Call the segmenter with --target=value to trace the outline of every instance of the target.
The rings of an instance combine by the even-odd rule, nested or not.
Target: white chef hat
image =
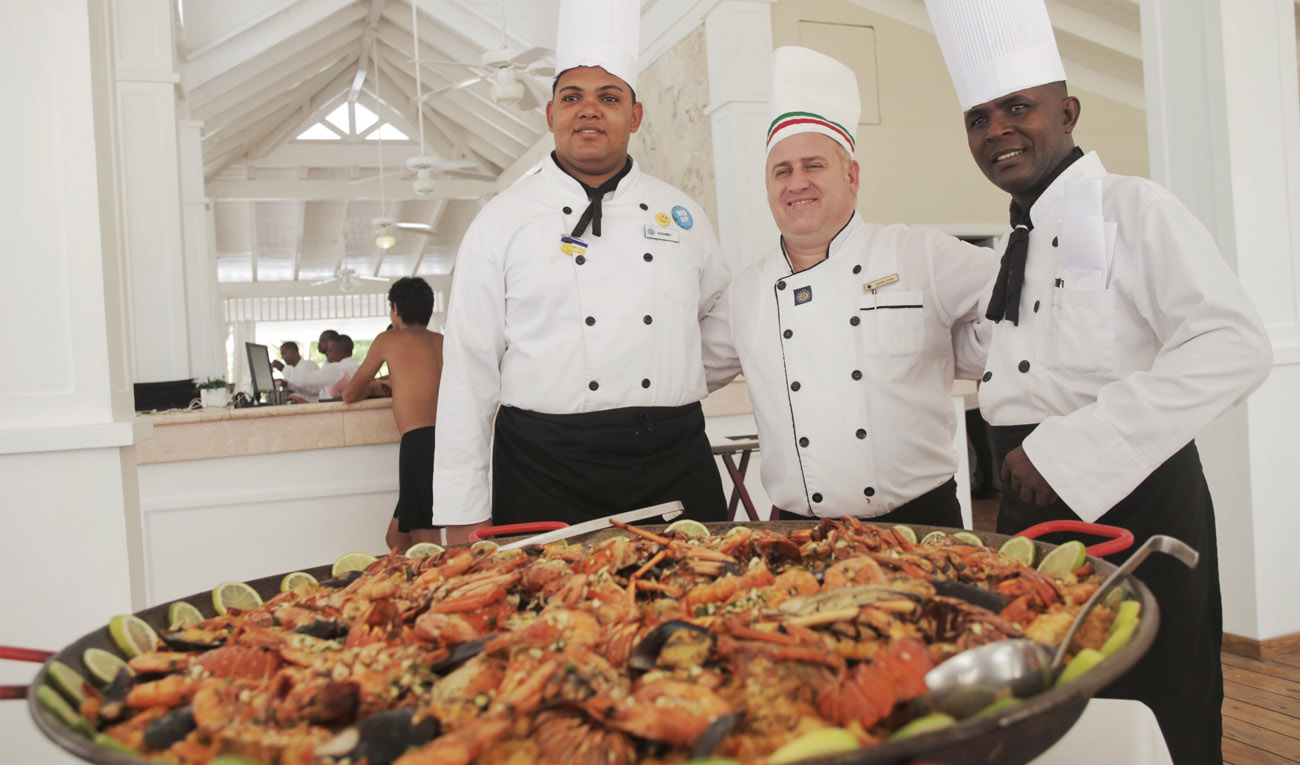
[[[963,111],[1017,91],[1066,79],[1050,20],[1043,0],[925,0],[934,31],[946,62]]]
[[[828,136],[845,148],[852,157],[855,149],[855,136],[861,110],[857,78],[849,67],[831,57],[807,48],[795,46],[783,46],[774,50],[767,141],[767,152],[783,139],[799,133],[814,132]]]
[[[556,49],[556,76],[574,67],[599,67],[623,80],[634,92],[639,68],[639,40],[640,0],[562,0],[560,5]]]

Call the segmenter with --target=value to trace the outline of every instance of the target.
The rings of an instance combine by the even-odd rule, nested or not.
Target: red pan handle
[[[0,660],[9,660],[42,663],[54,656],[53,652],[42,650],[0,645]],[[27,698],[28,685],[0,685],[0,700],[19,699]]]
[[[518,534],[525,534],[556,530],[567,527],[567,523],[555,521],[534,522],[485,527],[471,532],[468,539],[472,542],[476,542],[488,537]]]
[[[1129,530],[1114,526],[1070,520],[1055,520],[1037,524],[1020,532],[1015,536],[1022,536],[1032,539],[1045,534],[1057,532],[1072,532],[1108,538],[1111,540],[1085,548],[1088,554],[1098,557],[1102,557],[1130,548],[1134,542],[1134,535]]]

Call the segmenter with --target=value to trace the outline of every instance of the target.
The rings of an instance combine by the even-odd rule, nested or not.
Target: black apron
[[[493,521],[496,525],[540,521],[561,521],[572,524],[679,499],[685,505],[685,517],[705,522],[726,520],[726,505],[721,480],[705,430],[701,405],[696,403],[677,407],[632,407],[577,414],[544,414],[502,405],[497,414],[493,452]]]
[[[1136,540],[1130,549],[1106,557],[1107,561],[1119,565],[1153,534],[1168,534],[1188,544],[1201,553],[1197,568],[1190,570],[1169,555],[1151,555],[1133,574],[1153,592],[1159,608],[1159,628],[1154,644],[1132,669],[1101,692],[1099,696],[1140,700],[1154,711],[1175,764],[1221,762],[1223,684],[1220,655],[1223,625],[1216,536],[1212,503],[1194,442],[1190,442],[1156,469],[1133,492],[1101,516],[1096,522],[1130,529]],[[1014,534],[1038,522],[1061,519],[1080,520],[1060,499],[1046,508],[1024,502],[1008,488],[1003,491],[997,526],[998,533]],[[996,461],[999,471],[1008,453],[1020,445],[1036,425],[991,428]],[[1044,536],[1045,541],[1066,541]]]
[[[960,504],[956,494],[956,480],[952,478],[934,489],[882,515],[860,519],[873,524],[914,524],[958,528],[962,527]],[[773,516],[773,520],[810,520],[807,516],[776,508]]]

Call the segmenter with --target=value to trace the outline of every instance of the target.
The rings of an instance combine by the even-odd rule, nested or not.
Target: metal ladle
[[[1123,564],[1112,573],[1085,603],[1054,652],[1046,646],[1028,639],[1004,640],[986,644],[957,654],[928,672],[925,677],[929,692],[917,700],[922,707],[945,712],[959,719],[973,715],[1009,691],[1014,697],[1025,698],[1047,689],[1060,672],[1068,649],[1076,633],[1093,607],[1125,576],[1129,575],[1152,551],[1169,554],[1192,569],[1197,565],[1199,554],[1186,543],[1166,535],[1153,535]]]

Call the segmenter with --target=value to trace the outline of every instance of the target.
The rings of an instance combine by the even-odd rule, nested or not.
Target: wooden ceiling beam
[[[355,104],[367,77],[374,62],[370,61],[373,57],[373,47],[376,29],[385,7],[385,0],[371,0],[371,5],[366,21],[366,29],[358,46],[357,59],[359,63],[358,68],[349,91],[348,102]]]
[[[219,115],[205,122],[204,137],[235,134],[242,134],[249,125],[255,124],[266,115],[281,110],[286,104],[299,103],[322,91],[330,83],[336,81],[340,73],[349,70],[356,62],[343,60],[335,63],[309,80],[301,82],[291,88],[255,103],[250,103],[249,108],[231,114],[231,118],[223,120]]]
[[[253,137],[254,144],[248,155],[254,159],[259,159],[313,123],[324,117],[339,102],[346,93],[346,84],[350,81],[355,69],[351,67],[344,67],[333,79],[313,94],[307,95],[299,101],[297,112],[264,134]]]
[[[1054,28],[1133,59],[1142,60],[1141,36],[1140,32],[1115,23],[1060,0],[1047,0],[1046,4]]]
[[[252,105],[259,105],[270,99],[283,96],[286,91],[305,81],[309,80],[339,62],[347,60],[347,55],[353,46],[350,42],[345,41],[319,55],[313,56],[304,64],[285,70],[283,74],[278,71],[268,71],[260,81],[262,85],[247,90],[236,88],[202,102],[192,104],[191,113],[194,119],[203,120],[220,119],[229,110],[246,110]]]

